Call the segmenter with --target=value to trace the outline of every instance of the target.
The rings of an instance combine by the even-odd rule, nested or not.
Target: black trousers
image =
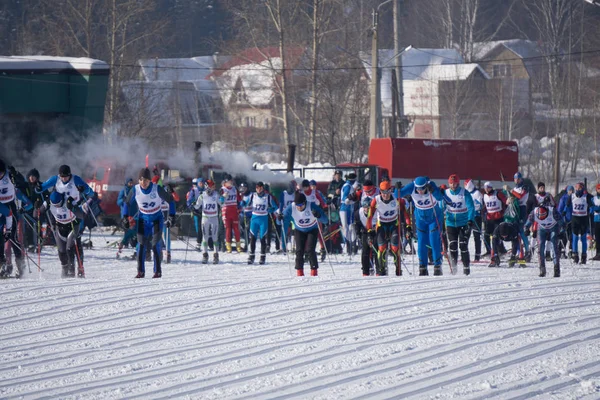
[[[294,232],[296,244],[295,270],[303,270],[304,266],[304,257],[305,251],[308,255],[311,270],[312,269],[318,269],[318,262],[315,249],[318,240],[319,232],[317,226],[314,229],[304,232],[297,229]]]
[[[450,255],[455,262],[458,260],[458,249],[460,248],[461,255],[461,259],[465,267],[469,267],[470,257],[468,248],[468,244],[470,236],[471,231],[468,226],[456,227],[448,226],[446,227],[449,243],[449,249]]]

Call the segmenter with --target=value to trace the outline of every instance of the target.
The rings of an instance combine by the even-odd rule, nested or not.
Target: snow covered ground
[[[164,266],[162,279],[133,279],[136,267],[133,261],[114,260],[115,250],[104,246],[116,238],[98,232],[93,238],[95,249],[86,252],[86,279],[62,279],[54,248],[43,249],[41,274],[33,267],[23,280],[1,280],[0,343],[0,399],[54,399],[400,399],[600,399],[600,262],[578,267],[564,261],[562,278],[538,278],[537,267],[491,269],[481,263],[472,267],[472,276],[450,275],[446,265],[443,277],[417,277],[409,255],[403,277],[361,277],[358,257],[338,256],[320,265],[320,277],[291,277],[291,261],[283,255],[269,255],[265,266],[246,265],[246,255],[223,255],[220,265],[201,265],[199,252],[186,251],[182,241],[174,241],[173,263]]]

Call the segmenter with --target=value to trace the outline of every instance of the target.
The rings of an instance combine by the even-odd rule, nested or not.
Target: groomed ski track
[[[267,255],[267,265],[246,265],[246,254],[221,254],[221,265],[201,265],[201,254],[191,250],[186,255],[184,242],[174,240],[173,263],[164,265],[162,279],[150,279],[151,265],[144,279],[135,279],[135,262],[114,259],[116,250],[104,246],[117,238],[98,231],[92,237],[95,248],[85,252],[86,279],[62,279],[55,248],[44,248],[41,259],[44,272],[39,273],[33,264],[23,280],[1,280],[0,343],[0,399],[403,399],[600,399],[600,263],[573,265],[562,259],[562,278],[539,278],[535,262],[527,268],[489,268],[483,264],[472,265],[470,277],[463,276],[461,263],[458,275],[452,276],[445,261],[443,277],[418,277],[416,261],[407,255],[403,277],[361,277],[359,256],[338,255],[320,264],[319,277],[291,277],[293,256]]]

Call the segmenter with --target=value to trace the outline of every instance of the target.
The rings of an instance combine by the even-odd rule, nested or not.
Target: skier
[[[125,199],[134,186],[134,182],[132,178],[127,178],[123,188],[119,193],[117,200],[117,204],[120,208],[121,226],[123,228],[124,232],[123,238],[119,244],[117,254],[117,259],[119,259],[123,246],[131,245],[135,248],[137,244],[135,238],[135,234],[132,235],[130,223],[134,219],[128,216],[130,211],[134,216],[137,212],[137,208],[135,204],[130,205],[133,209],[129,210],[129,205],[125,203]]]
[[[347,253],[351,255],[354,251],[353,247],[355,240],[354,234],[353,219],[354,205],[355,201],[351,200],[350,196],[358,187],[356,180],[356,173],[351,173],[347,175],[347,179],[342,188],[341,194],[340,218],[342,225],[342,235],[345,241]]]
[[[331,203],[335,205],[338,210],[340,206],[340,202],[341,192],[342,188],[345,183],[342,178],[342,171],[336,170],[334,173],[333,180],[329,183],[327,191],[328,199],[331,199]]]
[[[396,276],[402,276],[400,252],[400,215],[406,215],[401,208],[401,203],[392,197],[393,187],[389,181],[382,181],[379,186],[380,192],[371,202],[366,228],[370,232],[373,228],[373,217],[377,215],[376,231],[378,263],[377,264],[378,268],[377,275],[387,275],[387,255],[388,247],[390,248],[394,259],[395,271]],[[410,219],[406,222],[410,225]]]
[[[543,182],[539,182],[537,186],[538,191],[535,195],[536,204],[537,206],[542,205],[550,206],[555,208],[556,204],[554,199],[551,194],[546,192],[545,189],[545,183]]]
[[[418,242],[419,275],[424,276],[428,275],[428,257],[427,255],[428,247],[431,247],[434,264],[434,275],[442,275],[441,229],[443,214],[439,203],[442,199],[442,195],[438,187],[427,177],[420,176],[400,190],[400,197],[411,195],[415,209],[414,216],[416,225]]]
[[[511,256],[509,263],[509,267],[513,267],[516,259],[516,255],[519,248],[520,229],[518,224],[503,221],[498,225],[496,227],[493,233],[492,246],[493,256],[489,267],[500,267],[500,259],[499,254],[501,243],[506,241],[510,241],[512,245]]]
[[[308,202],[310,202],[318,206],[323,209],[327,208],[324,200],[318,191],[314,190],[310,187],[310,182],[307,180],[303,180],[301,186],[302,191],[306,198]],[[326,254],[325,244],[323,238],[319,235],[319,242],[321,249],[320,251],[321,261],[324,261]]]
[[[377,263],[376,250],[373,243],[376,241],[376,231],[367,229],[367,223],[371,206],[372,198],[366,196],[361,203],[362,207],[356,210],[354,215],[354,219],[356,221],[356,232],[361,242],[361,264],[363,276],[369,276],[376,268]]]
[[[593,212],[594,229],[595,247],[596,255],[591,259],[595,261],[600,261],[600,183],[595,186],[596,191],[596,195],[592,199],[592,205],[591,212]]]
[[[461,258],[463,265],[463,271],[465,275],[470,275],[470,256],[468,248],[468,244],[474,224],[475,210],[471,194],[463,188],[460,187],[460,178],[455,174],[451,174],[448,180],[449,188],[444,191],[444,197],[446,221],[446,228],[449,244],[449,250],[451,259],[454,265],[457,265],[459,246],[461,253]]]
[[[77,276],[83,278],[85,274],[81,252],[82,246],[80,232],[80,221],[83,217],[83,211],[77,206],[75,206],[71,197],[65,199],[65,194],[59,192],[56,190],[49,195],[49,202],[44,202],[40,210],[42,212],[49,210],[54,217],[55,224],[52,230],[54,235],[62,270],[62,277],[75,277],[75,263],[77,260]]]
[[[132,178],[127,178],[124,184],[123,189],[119,192],[117,200],[117,205],[120,207],[121,217],[123,221],[127,221],[128,214],[127,205],[124,200],[127,196],[134,186],[134,182]],[[127,227],[124,228],[127,229]]]
[[[281,244],[278,239],[279,234],[279,230],[276,225],[276,217],[275,213],[279,206],[277,200],[271,192],[269,183],[264,183],[264,190],[266,195],[270,197],[270,201],[277,207],[269,213],[268,218],[268,227],[267,231],[266,240],[267,245],[266,252],[269,253],[271,252],[271,241],[275,238],[275,250],[277,253],[280,252]],[[275,232],[275,235],[272,234]],[[316,187],[316,181],[315,184]]]
[[[527,215],[527,211],[529,196],[529,192],[521,173],[517,171],[514,175],[514,180],[515,186],[512,190],[506,185],[503,187],[506,192],[509,193],[518,200],[520,209],[519,211],[520,219],[518,223],[520,234],[525,250],[525,259],[527,260],[531,258],[528,238],[524,234],[524,229],[525,219]]]
[[[318,222],[325,223],[327,218],[323,210],[317,205],[308,201],[305,195],[300,192],[296,192],[293,203],[285,208],[280,218],[285,219],[293,219],[295,228],[294,232],[296,247],[295,268],[298,276],[304,276],[304,256],[306,251],[308,255],[311,271],[311,276],[318,276],[318,262],[315,250],[317,241],[320,236]]]
[[[255,260],[256,241],[260,238],[261,246],[261,251],[259,264],[265,264],[266,259],[267,239],[267,235],[269,220],[269,214],[274,212],[278,207],[274,202],[272,196],[268,195],[264,189],[264,183],[259,181],[256,185],[256,191],[252,193],[247,204],[243,201],[241,206],[252,206],[252,216],[250,222],[250,243],[248,264],[253,264]]]
[[[219,224],[218,218],[219,210],[219,197],[216,188],[215,182],[210,179],[205,182],[205,189],[199,197],[194,205],[195,209],[202,214],[202,219],[201,228],[203,232],[203,240],[202,244],[203,248],[203,256],[202,263],[207,265],[209,257],[208,251],[209,249],[208,243],[211,238],[215,244],[218,240]],[[218,246],[214,246],[213,260],[213,264],[218,264],[219,260],[218,250]]]
[[[252,214],[252,207],[247,205],[240,208],[240,227],[242,231],[241,234],[243,234],[244,242],[243,252],[247,252],[250,240],[249,225]],[[243,202],[248,203],[251,193],[246,183],[242,182],[239,186],[239,191]]]
[[[294,201],[294,197],[297,190],[297,183],[295,180],[291,180],[288,185],[287,189],[281,192],[279,200],[279,207],[276,213],[278,222],[279,235],[280,235],[282,243],[282,250],[285,255],[287,251],[287,242],[290,241],[289,234],[289,220],[287,221],[280,218],[279,217],[282,213],[284,209]]]
[[[232,230],[233,230],[236,243],[236,249],[238,253],[242,252],[241,242],[240,242],[239,219],[238,205],[241,199],[241,197],[234,185],[233,178],[231,175],[227,174],[224,178],[223,185],[221,189],[221,194],[220,201],[222,208],[222,217],[224,225],[226,242],[225,245],[227,253],[232,253]]]
[[[482,221],[482,216],[483,196],[479,190],[475,186],[471,178],[465,180],[464,184],[464,188],[470,193],[473,200],[475,214],[474,215],[474,225],[473,234],[475,245],[475,255],[474,260],[475,262],[480,261],[481,257],[482,231],[483,226]]]
[[[171,227],[164,223],[163,230],[163,249],[166,249],[166,263],[171,263]],[[172,184],[168,183],[168,184],[161,185],[167,193],[171,195],[175,204],[181,200],[177,192],[173,188]],[[169,203],[163,200],[161,203],[161,211],[163,212],[163,216],[165,220],[168,218],[170,207]],[[153,179],[153,183],[155,183],[154,178]]]
[[[35,189],[40,179],[40,175],[38,170],[34,168],[29,171],[26,176],[27,184],[24,188],[24,194],[34,206],[31,210],[22,213],[22,217],[28,221],[24,226],[24,236],[23,244],[31,251],[33,252],[37,243],[40,247],[42,243],[41,234],[41,225],[46,222],[45,214],[40,214],[39,209],[43,202],[44,197],[40,194],[35,193]],[[49,194],[45,193],[46,197]]]
[[[563,222],[558,212],[554,206],[549,205],[547,206],[542,203],[542,205],[538,205],[530,214],[525,225],[525,234],[529,236],[531,227],[536,222],[538,228],[537,237],[540,257],[539,258],[540,277],[544,277],[546,273],[545,261],[546,263],[545,251],[546,241],[550,242],[552,249],[554,268],[554,277],[560,277],[560,258],[558,250],[558,241],[559,231]]]
[[[195,213],[194,205],[204,189],[204,181],[203,177],[193,178],[192,183],[193,185],[187,193],[186,196],[186,205],[188,209],[192,211],[191,215],[193,219],[195,231],[196,231],[196,248],[199,252],[201,250],[201,246],[203,239],[202,235],[201,220],[201,215]]]
[[[572,211],[570,207],[566,207],[571,198],[574,192],[574,188],[572,185],[568,185],[565,189],[565,193],[561,198],[559,202],[558,210],[565,222],[566,226],[565,231],[563,235],[561,235],[561,242],[560,246],[565,256],[566,256],[568,250],[568,258],[572,258],[573,239],[572,230]]]
[[[9,208],[12,216],[11,227],[4,249],[6,257],[4,266],[0,272],[0,277],[11,276],[13,268],[10,258],[10,249],[14,252],[17,269],[17,276],[22,276],[25,266],[23,248],[18,242],[17,237],[17,226],[19,217],[17,201],[22,201],[21,208],[28,212],[33,207],[29,200],[14,184],[18,173],[13,166],[7,167],[3,160],[0,160],[0,203]]]
[[[577,182],[574,187],[575,191],[567,200],[566,206],[571,212],[572,217],[571,221],[572,227],[572,258],[575,263],[586,264],[587,258],[587,234],[589,231],[589,211],[593,206],[593,201],[592,196],[585,191],[583,182]],[[578,248],[579,240],[581,240],[581,258],[579,257]]]
[[[8,242],[11,238],[11,234],[12,230],[13,222],[12,212],[9,207],[2,203],[0,203],[0,272],[4,272],[6,267],[6,259],[4,250],[5,246],[5,241]],[[0,273],[0,278],[8,278],[11,274],[4,273]],[[20,278],[22,272],[19,268],[15,278]]]
[[[486,217],[484,241],[487,249],[492,249],[492,245],[490,242],[490,237],[492,236],[499,224],[503,222],[503,216],[507,200],[505,195],[501,192],[494,189],[490,181],[484,183],[485,194],[483,196],[483,211]],[[487,251],[484,256],[490,255]]]
[[[135,278],[145,278],[145,249],[150,246],[153,252],[154,266],[154,273],[153,278],[162,278],[161,260],[162,230],[164,223],[168,228],[172,225],[175,214],[175,204],[171,195],[164,190],[162,186],[157,185],[151,182],[151,171],[147,168],[142,168],[139,173],[139,182],[126,198],[126,202],[129,204],[136,202],[139,210],[137,219],[138,245],[139,245],[138,256],[137,274]],[[163,200],[169,203],[169,215],[165,223],[163,213],[161,210],[161,201]]]

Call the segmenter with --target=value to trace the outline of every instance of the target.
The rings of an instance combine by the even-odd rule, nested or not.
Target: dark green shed
[[[4,143],[0,148],[0,159],[6,153],[30,151],[40,142],[53,142],[64,136],[71,137],[77,140],[91,133],[101,134],[110,68],[105,62],[87,58],[77,58],[42,56],[0,56],[0,137]],[[11,158],[9,153],[6,158]]]

